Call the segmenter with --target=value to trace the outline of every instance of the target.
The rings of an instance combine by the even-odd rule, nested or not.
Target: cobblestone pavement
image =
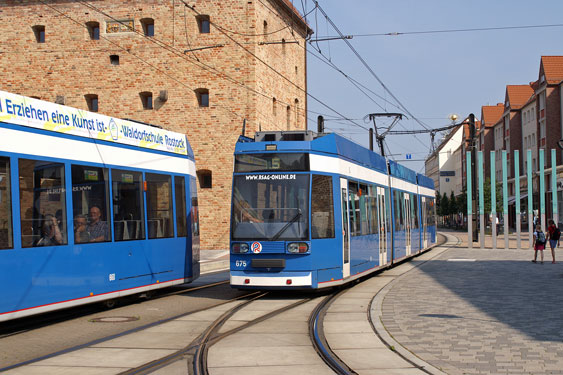
[[[469,250],[463,247],[454,247],[398,278],[383,300],[383,323],[388,332],[401,344],[422,359],[450,374],[563,374],[563,263],[551,264],[550,252],[545,252],[545,264],[532,263],[533,252],[526,250]]]

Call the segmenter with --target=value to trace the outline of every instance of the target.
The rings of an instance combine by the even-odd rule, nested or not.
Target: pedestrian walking
[[[549,224],[548,229],[547,229],[549,242],[551,250],[552,258],[552,263],[555,264],[555,247],[559,247],[560,241],[560,237],[561,233],[557,226],[555,224],[553,220],[549,220]]]
[[[543,264],[543,262],[544,256],[543,251],[545,248],[546,239],[545,234],[541,229],[541,225],[537,225],[536,230],[533,234],[534,246],[534,259],[531,261],[536,264],[537,260],[537,255],[538,251],[540,251],[541,257],[541,264]]]

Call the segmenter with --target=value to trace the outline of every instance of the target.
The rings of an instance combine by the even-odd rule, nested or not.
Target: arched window
[[[286,123],[287,130],[290,130],[291,122],[291,110],[289,104],[286,108],[286,119],[287,125]]]
[[[263,25],[263,35],[265,41],[268,37],[268,24],[266,20],[264,20]]]
[[[120,64],[120,60],[119,55],[110,55],[110,64],[113,65],[118,65]]]
[[[202,189],[208,188],[212,188],[212,171],[210,170],[203,169],[197,171],[196,174],[198,178],[199,184]]]
[[[195,91],[199,106],[200,107],[209,107],[209,90],[205,88],[199,88],[195,90]]]
[[[277,102],[275,96],[272,100],[272,110],[273,116],[276,116],[277,112]]]
[[[196,18],[200,34],[201,33],[210,33],[210,19],[209,15],[197,15]]]
[[[148,110],[152,110],[153,108],[153,96],[152,92],[142,92],[139,94],[140,96],[143,108],[144,109]]]
[[[286,40],[284,39],[282,39],[282,54],[285,55],[286,53]]]
[[[89,34],[91,40],[99,40],[100,38],[100,29],[99,22],[93,21],[91,21],[86,23],[86,24]]]
[[[143,30],[145,36],[154,36],[154,19],[150,18],[144,18],[140,20]]]
[[[45,43],[45,26],[43,25],[36,25],[32,27],[32,29],[35,35],[36,41],[38,43]]]
[[[94,94],[87,94],[84,96],[88,107],[88,110],[92,112],[98,112],[99,106],[98,99],[98,95]]]

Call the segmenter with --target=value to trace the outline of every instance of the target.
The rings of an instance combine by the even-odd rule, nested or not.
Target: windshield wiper
[[[274,241],[278,239],[281,235],[286,230],[295,222],[302,216],[301,211],[299,208],[298,211],[296,215],[277,232],[274,236],[269,239],[270,241]]]

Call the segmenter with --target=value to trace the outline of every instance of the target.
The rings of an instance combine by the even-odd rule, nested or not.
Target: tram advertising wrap
[[[0,121],[68,134],[89,138],[132,145],[145,148],[176,153],[184,156],[188,153],[185,136],[153,127],[147,127],[134,122],[110,117],[103,115],[22,96],[0,91]]]

